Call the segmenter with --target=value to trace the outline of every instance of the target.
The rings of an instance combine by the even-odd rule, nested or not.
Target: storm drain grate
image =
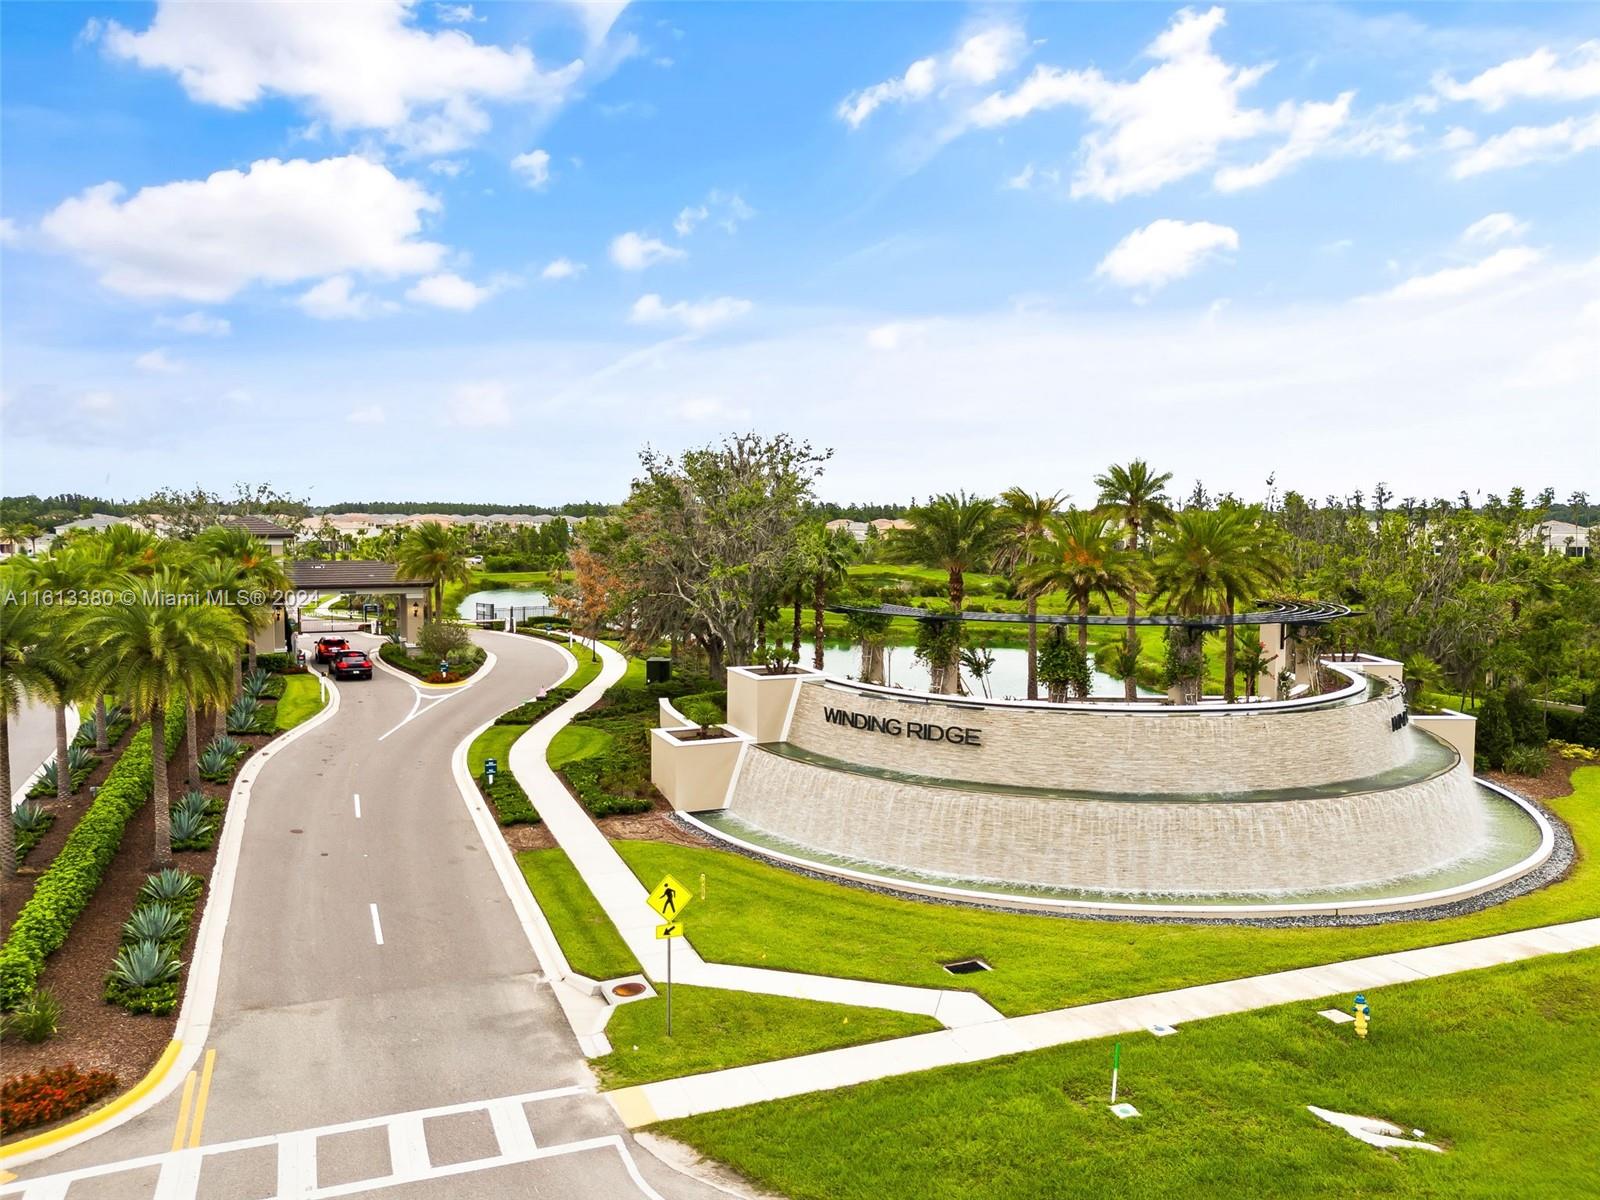
[[[963,975],[992,970],[991,965],[981,958],[974,957],[940,964],[945,971],[957,975]]]

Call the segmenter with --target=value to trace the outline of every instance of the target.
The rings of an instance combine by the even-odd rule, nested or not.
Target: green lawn
[[[614,1052],[592,1061],[606,1088],[615,1088],[937,1030],[941,1027],[932,1017],[740,992],[675,985],[673,989],[673,1037],[665,1037],[665,999],[661,996],[617,1007],[605,1030]]]
[[[957,983],[937,964],[973,954],[986,958],[996,969],[958,981],[1013,1015],[1449,941],[1600,915],[1600,873],[1593,850],[1600,845],[1600,766],[1575,772],[1576,792],[1549,805],[1572,827],[1582,858],[1566,880],[1470,916],[1354,928],[1274,928],[1118,923],[990,913],[885,896],[793,874],[728,852],[626,840],[616,846],[642,881],[653,882],[668,870],[687,881],[706,873],[709,900],[695,907],[695,945],[709,960],[945,988]]]
[[[586,725],[570,725],[558,732],[548,748],[547,761],[552,768],[560,768],[571,762],[603,752],[614,739],[606,731]]]
[[[928,1196],[943,1200],[1183,1197],[1565,1198],[1596,1195],[1596,1112],[1600,1112],[1600,1025],[1593,1018],[1600,990],[1600,951],[1586,951],[1369,991],[1374,1020],[1368,1042],[1316,1015],[1317,1008],[1350,1005],[1349,994],[1194,1023],[1160,1041],[1144,1033],[1124,1037],[1120,1095],[1143,1114],[1123,1122],[1107,1113],[1110,1042],[1101,1040],[674,1121],[656,1127],[794,1200]],[[1309,1114],[1308,1103],[1420,1128],[1448,1152],[1371,1148]]]
[[[555,849],[524,851],[516,856],[521,872],[574,970],[593,979],[602,980],[638,973],[641,968],[563,850]]]
[[[674,1037],[665,1036],[665,1001],[662,996],[617,1007],[605,1030],[615,1050],[594,1062],[607,1086],[622,1086],[939,1029],[930,1017],[737,992],[681,987],[674,990]],[[641,968],[563,851],[549,848],[516,855],[522,873],[574,970],[598,981],[639,972]]]
[[[498,768],[502,771],[509,769],[509,754],[512,744],[528,730],[530,726],[523,724],[506,725],[494,724],[473,740],[468,751],[468,767],[472,778],[477,779],[482,775],[485,758],[496,757]]]
[[[325,703],[319,676],[308,673],[284,676],[285,690],[275,706],[275,722],[278,731],[284,731],[295,727],[321,711]]]

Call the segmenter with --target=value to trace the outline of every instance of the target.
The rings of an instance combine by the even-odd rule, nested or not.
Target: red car
[[[337,653],[330,658],[327,672],[336,679],[371,679],[373,671],[372,661],[365,652],[358,649],[349,649]]]
[[[321,637],[315,644],[315,661],[320,664],[328,662],[337,655],[346,652],[351,648],[347,639],[342,637]]]

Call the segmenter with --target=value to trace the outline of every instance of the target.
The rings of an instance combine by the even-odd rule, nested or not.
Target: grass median
[[[284,675],[284,692],[275,705],[276,730],[281,731],[291,729],[309,719],[323,709],[325,702],[320,679],[314,673]]]
[[[662,996],[617,1007],[605,1030],[615,1049],[593,1063],[607,1087],[618,1087],[939,1029],[931,1018],[895,1012],[681,985],[674,988],[674,1035],[665,1034],[665,1000]],[[525,879],[574,970],[598,981],[639,972],[641,968],[563,850],[526,851],[516,857]]]
[[[943,1200],[1189,1196],[1458,1198],[1573,1197],[1595,1194],[1593,1114],[1600,1100],[1600,1031],[1591,1008],[1600,980],[1600,951],[1585,951],[1369,991],[1374,1024],[1366,1042],[1315,1014],[1320,1007],[1349,1007],[1348,995],[1197,1022],[1160,1041],[1145,1033],[1124,1037],[1119,1097],[1140,1109],[1140,1118],[1120,1122],[1107,1111],[1111,1041],[1098,1040],[967,1066],[945,1068],[662,1124],[658,1129],[739,1170],[762,1186],[798,1200],[874,1200],[886,1196],[936,1195]],[[1312,1116],[1307,1104],[1417,1127],[1447,1152],[1373,1148]]]
[[[949,987],[956,982],[938,964],[958,958],[981,955],[995,969],[959,980],[1009,1016],[1452,941],[1600,915],[1600,870],[1593,851],[1600,846],[1600,767],[1585,767],[1574,773],[1575,792],[1549,806],[1571,826],[1581,857],[1566,880],[1477,913],[1445,919],[1400,921],[1369,927],[1282,928],[1106,922],[996,913],[896,898],[794,874],[729,852],[640,841],[619,841],[616,847],[642,882],[652,883],[667,871],[687,881],[707,878],[708,901],[695,907],[695,942],[702,954],[715,961],[925,986]]]

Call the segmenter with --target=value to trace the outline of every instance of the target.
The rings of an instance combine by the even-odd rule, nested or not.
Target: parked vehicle
[[[323,637],[318,639],[315,645],[315,661],[320,664],[329,662],[336,655],[349,650],[350,646],[348,639],[341,637]]]
[[[329,660],[328,673],[336,679],[372,679],[373,665],[370,658],[365,652],[358,649],[350,649],[337,654]]]

